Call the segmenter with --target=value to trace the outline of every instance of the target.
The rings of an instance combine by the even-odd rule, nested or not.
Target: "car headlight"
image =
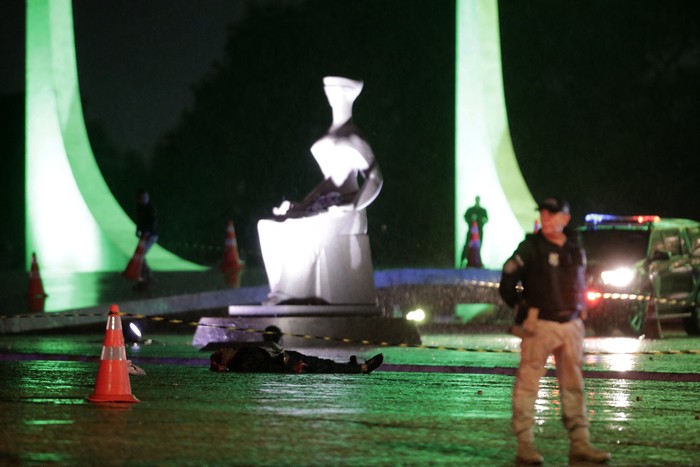
[[[426,315],[423,309],[418,308],[418,309],[410,311],[407,313],[406,318],[407,320],[412,321],[420,322],[424,320],[425,320]]]
[[[601,272],[601,279],[605,285],[609,285],[615,287],[624,287],[629,285],[634,279],[635,275],[635,270],[628,268],[619,268],[614,270],[609,270]]]

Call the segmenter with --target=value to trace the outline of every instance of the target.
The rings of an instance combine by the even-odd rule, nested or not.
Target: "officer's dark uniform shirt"
[[[570,237],[561,247],[546,240],[541,232],[537,234],[529,234],[504,265],[499,290],[500,295],[509,306],[518,308],[515,321],[520,325],[525,318],[529,307],[539,308],[539,319],[564,322],[577,318],[583,309],[584,305],[586,256],[582,248]],[[522,292],[516,289],[519,282],[522,286]]]

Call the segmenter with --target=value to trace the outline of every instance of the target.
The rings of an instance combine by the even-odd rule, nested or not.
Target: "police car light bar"
[[[590,224],[613,223],[634,223],[643,224],[660,222],[661,220],[660,216],[656,215],[619,216],[606,214],[598,214],[592,213],[585,216],[585,222]]]
[[[637,222],[641,224],[646,223],[656,223],[661,221],[661,220],[660,216],[656,215],[642,215],[640,216],[636,216],[637,220]]]

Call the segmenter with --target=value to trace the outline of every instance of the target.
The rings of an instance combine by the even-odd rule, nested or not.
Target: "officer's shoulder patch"
[[[522,261],[519,257],[515,257],[510,259],[504,264],[503,271],[504,273],[511,274],[515,272],[520,268],[520,263],[516,260],[520,260],[521,263]]]

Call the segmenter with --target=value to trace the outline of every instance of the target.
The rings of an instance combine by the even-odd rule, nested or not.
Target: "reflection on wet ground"
[[[0,335],[0,465],[319,465],[513,465],[515,443],[510,430],[510,394],[518,359],[519,339],[505,334],[422,334],[424,347],[344,347],[300,349],[306,353],[346,361],[352,353],[365,358],[381,350],[385,356],[385,365],[372,375],[265,375],[215,374],[208,371],[208,354],[191,347],[192,332],[158,330],[159,334],[143,336],[150,345],[126,346],[127,357],[146,370],[147,376],[131,376],[132,393],[142,401],[132,405],[96,405],[85,401],[94,388],[104,334]],[[602,448],[613,451],[613,465],[696,465],[700,434],[700,408],[697,395],[700,388],[700,340],[664,328],[665,339],[587,338],[584,367],[593,441]],[[150,290],[133,290],[133,284],[114,273],[45,277],[48,309],[76,308],[106,303],[212,290],[228,286],[217,270],[193,275],[160,273],[160,281]],[[561,420],[553,361],[548,362],[549,373],[543,380],[537,404],[537,442],[550,465],[565,465],[568,448]],[[4,281],[2,300],[3,312],[25,313],[26,275]],[[245,271],[241,286],[265,283],[257,271]]]
[[[146,370],[147,376],[131,377],[132,391],[142,402],[128,405],[94,405],[84,400],[93,390],[103,336],[95,334],[62,336],[0,336],[0,465],[125,465],[425,465],[513,465],[515,443],[510,432],[510,394],[517,360],[518,339],[504,335],[423,335],[424,345],[504,351],[484,352],[391,347],[382,349],[387,365],[371,375],[303,375],[217,374],[207,371],[208,354],[191,347],[191,335],[150,335],[151,345],[127,346],[127,356]],[[696,465],[700,430],[697,372],[700,354],[662,353],[700,348],[700,341],[680,335],[663,340],[586,339],[587,396],[593,442],[613,453],[613,465]],[[565,465],[568,447],[560,416],[556,378],[543,378],[537,412],[537,441],[549,465]],[[352,353],[364,358],[377,352],[377,348],[341,347],[301,350],[337,360],[347,360]],[[682,376],[668,381],[626,378],[633,373]],[[594,377],[616,371],[615,377]],[[433,367],[433,371],[419,371],[421,367]]]

